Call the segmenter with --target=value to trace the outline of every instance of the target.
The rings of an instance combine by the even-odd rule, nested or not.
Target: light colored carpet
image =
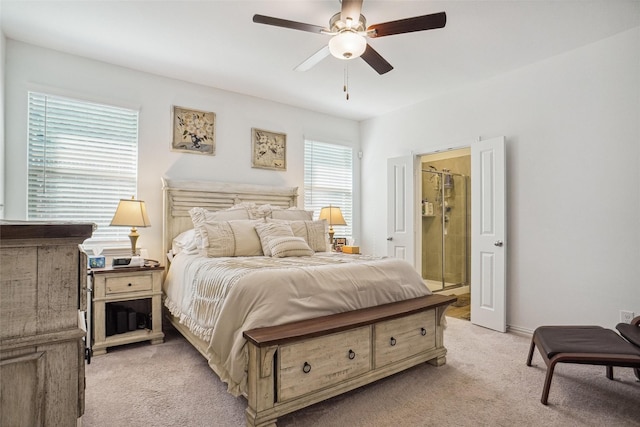
[[[640,426],[640,386],[630,368],[614,368],[615,382],[606,379],[604,367],[559,364],[556,368],[547,407],[540,403],[545,371],[544,364],[536,350],[531,368],[525,365],[530,341],[527,337],[490,331],[460,319],[448,318],[448,327],[445,333],[445,345],[448,349],[447,364],[438,368],[425,364],[281,418],[278,422],[279,427],[318,426],[582,426]],[[175,331],[169,328],[165,344],[160,345],[136,344],[111,349],[106,355],[94,357],[86,369],[86,410],[83,419],[83,426],[243,426],[246,399],[232,397],[208,366],[204,358]]]

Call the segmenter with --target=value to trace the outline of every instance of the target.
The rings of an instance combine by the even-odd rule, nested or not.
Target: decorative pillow
[[[268,223],[272,223],[281,222],[289,224],[295,237],[301,237],[305,240],[312,250],[316,252],[324,252],[329,250],[328,235],[328,226],[326,220],[306,221],[289,221],[266,218]]]
[[[270,205],[260,205],[260,206],[253,202],[242,202],[235,205],[231,209],[244,209],[247,213],[249,219],[264,219],[270,211],[270,207],[268,210],[265,210],[264,206],[268,206]]]
[[[207,222],[201,225],[201,231],[206,237],[204,251],[208,257],[254,256],[258,256],[263,255],[260,239],[255,229],[256,224],[263,222],[263,220],[234,220],[230,221],[215,221]]]
[[[310,256],[314,254],[314,252],[304,240],[302,237],[275,237],[270,240],[270,250],[273,257],[291,257]]]
[[[195,227],[196,222],[215,221],[244,220],[251,219],[246,208],[244,207],[233,207],[218,211],[212,211],[199,207],[194,207],[189,212]]]
[[[283,222],[273,222],[269,223],[260,223],[255,225],[256,232],[258,233],[262,247],[263,252],[265,256],[271,256],[270,243],[273,238],[280,237],[294,237],[294,235],[290,225]]]
[[[299,220],[313,220],[313,211],[300,210],[300,209],[294,207],[292,208],[286,209],[272,208],[271,213],[271,218],[275,219],[284,220],[294,221]]]
[[[195,253],[201,246],[202,248],[202,244],[197,238],[195,229],[191,229],[181,233],[173,239],[172,244],[172,252],[174,256],[181,252],[186,253]]]
[[[202,227],[204,223],[211,222],[237,220],[246,220],[250,219],[247,210],[244,208],[233,208],[217,211],[212,211],[199,207],[195,207],[189,210],[189,211],[196,233],[196,237],[198,238],[206,245],[207,239],[206,232]]]

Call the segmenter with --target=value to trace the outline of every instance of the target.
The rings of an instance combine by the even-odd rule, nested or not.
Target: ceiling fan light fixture
[[[336,58],[346,60],[356,58],[362,55],[366,49],[367,43],[364,37],[351,30],[343,31],[331,38],[329,42],[329,49],[331,54]]]

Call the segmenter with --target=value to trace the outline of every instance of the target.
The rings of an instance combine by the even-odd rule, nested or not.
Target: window
[[[130,229],[124,227],[108,227],[120,198],[130,198],[137,193],[138,111],[81,101],[38,93],[28,92],[28,220],[88,221],[96,223],[98,227],[92,237],[108,240],[126,240]]]
[[[349,147],[317,141],[305,140],[304,161],[304,203],[305,209],[314,210],[314,218],[318,217],[322,207],[332,205],[340,208],[348,226],[339,226],[334,228],[336,237],[352,237],[353,213],[353,150]]]

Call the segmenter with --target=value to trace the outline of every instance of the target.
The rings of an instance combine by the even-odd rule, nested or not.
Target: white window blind
[[[314,210],[314,218],[318,218],[321,208],[330,205],[339,207],[343,214],[347,226],[334,226],[335,237],[352,237],[353,211],[353,152],[352,148],[340,145],[310,140],[305,140],[304,161],[304,203],[305,209]]]
[[[81,101],[39,93],[28,92],[28,220],[88,221],[96,223],[98,227],[92,237],[108,240],[127,239],[128,227],[109,227],[120,198],[130,198],[136,194],[137,180],[138,111]]]

